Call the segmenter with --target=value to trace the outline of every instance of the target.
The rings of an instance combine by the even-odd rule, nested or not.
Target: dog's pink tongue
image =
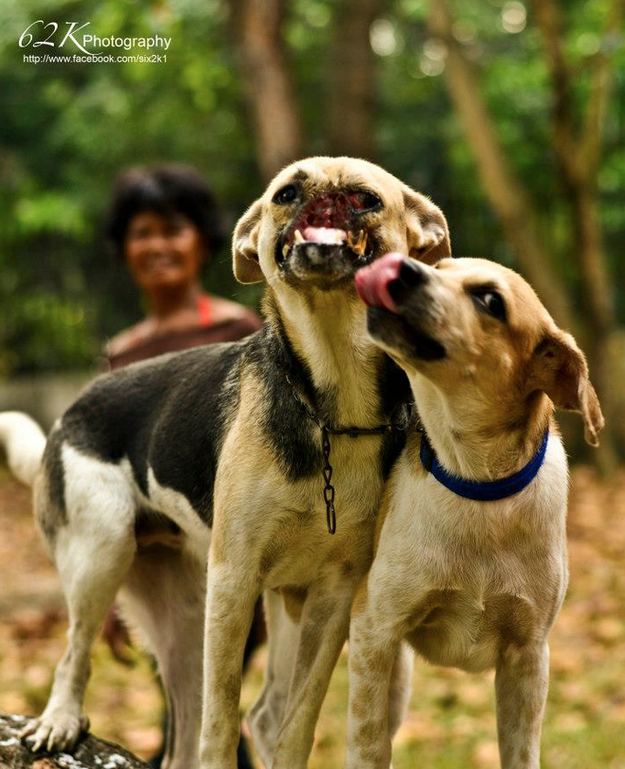
[[[390,283],[398,279],[401,265],[405,257],[401,253],[391,252],[358,271],[355,276],[355,285],[360,298],[369,306],[383,308],[393,312],[397,312],[397,307],[388,290]]]
[[[306,241],[315,243],[330,244],[340,244],[346,241],[347,235],[345,231],[341,229],[326,227],[315,227],[309,226],[304,229],[303,236]]]

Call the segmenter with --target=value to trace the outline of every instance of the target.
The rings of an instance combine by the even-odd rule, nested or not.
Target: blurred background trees
[[[138,317],[137,298],[122,269],[107,252],[102,230],[112,180],[128,164],[170,160],[195,164],[210,181],[223,204],[226,226],[230,226],[279,167],[299,155],[352,154],[370,158],[433,198],[448,214],[455,255],[484,255],[517,268],[531,280],[558,320],[581,338],[613,425],[612,449],[625,428],[624,364],[625,262],[618,252],[625,233],[625,46],[623,0],[304,0],[160,0],[156,2],[3,0],[0,29],[0,233],[0,376],[92,366],[103,339]],[[173,37],[165,64],[34,64],[24,62],[16,40],[29,23],[38,18],[89,21],[100,36],[161,34]],[[253,304],[259,291],[233,285],[227,251],[210,266],[210,287]]]

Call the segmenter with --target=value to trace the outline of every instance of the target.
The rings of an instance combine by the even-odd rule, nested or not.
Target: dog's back
[[[69,470],[64,467],[63,453],[66,446],[80,455],[114,466],[126,461],[131,472],[129,477],[143,496],[149,497],[149,475],[151,470],[160,483],[185,495],[205,524],[211,524],[211,494],[219,443],[231,409],[236,405],[239,364],[246,342],[202,347],[153,359],[97,378],[67,411],[51,433],[43,458],[43,468],[50,484],[55,508],[65,512],[64,479]]]

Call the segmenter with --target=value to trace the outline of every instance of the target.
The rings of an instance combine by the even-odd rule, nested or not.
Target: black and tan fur
[[[130,616],[142,630],[158,661],[172,716],[172,733],[165,765],[169,769],[235,769],[242,655],[256,599],[269,589],[270,663],[265,689],[249,721],[264,760],[275,769],[304,769],[312,743],[314,726],[331,671],[346,636],[353,591],[370,561],[374,521],[384,480],[404,440],[401,432],[355,438],[337,435],[332,442],[338,532],[332,537],[326,529],[319,427],[306,415],[301,399],[325,422],[367,428],[394,421],[408,395],[406,377],[366,336],[365,309],[352,288],[355,269],[391,249],[403,249],[431,261],[450,252],[447,226],[438,208],[374,164],[346,158],[315,158],[297,162],[282,171],[236,226],[233,243],[235,273],[242,282],[267,281],[265,328],[243,341],[164,356],[98,379],[65,414],[51,433],[35,485],[36,513],[61,576],[70,614],[69,647],[57,669],[50,701],[28,736],[34,747],[65,748],[74,743],[84,723],[82,703],[93,636],[119,588]],[[347,229],[359,246],[298,246],[293,223],[318,226],[317,200],[330,202],[326,226]],[[293,617],[285,617],[280,593],[289,599]],[[346,192],[355,197],[358,210],[345,209]],[[204,638],[204,689],[201,695],[203,634]],[[283,650],[274,646],[285,635]]]

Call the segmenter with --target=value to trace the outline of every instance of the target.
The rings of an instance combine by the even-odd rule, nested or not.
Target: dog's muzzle
[[[426,320],[429,298],[427,289],[433,269],[399,253],[391,253],[382,257],[369,266],[357,272],[355,278],[356,289],[361,299],[368,305],[367,320],[368,331],[373,338],[383,343],[385,347],[398,352],[409,359],[440,360],[446,356],[445,347],[430,334]]]
[[[279,240],[276,247],[276,262],[288,279],[311,281],[323,287],[351,277],[360,268],[370,263],[374,253],[374,239],[363,221],[363,215],[372,212],[382,205],[377,200],[374,206],[364,193],[333,192],[316,198],[302,206],[292,222]]]

